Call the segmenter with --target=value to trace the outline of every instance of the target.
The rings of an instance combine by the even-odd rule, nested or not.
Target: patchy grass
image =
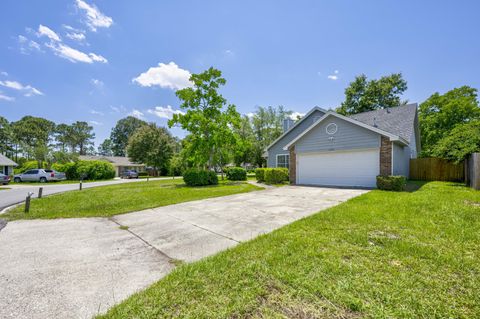
[[[120,228],[118,229],[124,230],[128,230],[129,228],[129,226],[122,225],[118,227]]]
[[[24,205],[19,206],[1,216],[7,220],[26,219],[42,219],[84,217],[105,217],[150,208],[174,204],[189,201],[247,192],[262,189],[244,182],[222,182],[217,186],[197,187],[188,187],[184,185],[182,179],[169,180],[171,179],[145,182],[126,183],[85,189],[81,191],[71,191],[64,193],[45,197],[41,199],[32,199],[29,214],[24,213]]]
[[[166,277],[145,290],[134,295],[99,318],[346,318],[480,318],[480,220],[480,192],[469,189],[459,184],[432,182],[410,192],[397,193],[376,190],[314,215],[226,251],[195,263],[182,265]]]

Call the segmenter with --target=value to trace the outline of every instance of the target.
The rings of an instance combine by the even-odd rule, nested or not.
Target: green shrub
[[[242,181],[247,180],[247,174],[246,170],[240,167],[230,167],[226,172],[226,176],[228,180],[235,181]]]
[[[186,185],[191,186],[199,186],[214,185],[218,184],[218,179],[217,175],[214,171],[206,170],[193,169],[189,169],[185,171],[183,175],[183,179]]]
[[[285,182],[289,180],[289,176],[288,169],[286,168],[266,168],[265,171],[264,176],[266,185],[267,184],[280,184]]]
[[[83,161],[82,160],[75,162],[71,162],[63,164],[56,163],[52,165],[52,169],[66,174],[67,179],[72,180],[86,179],[87,180],[99,180],[110,179],[115,176],[115,169],[111,163],[104,161]]]
[[[33,160],[35,161],[28,161],[24,162],[22,166],[17,168],[16,173],[23,173],[27,171],[27,170],[40,168],[37,161]],[[42,168],[44,168],[43,166]]]
[[[381,190],[394,191],[404,191],[406,184],[406,180],[405,176],[385,176],[379,175],[376,179],[377,188]]]
[[[265,172],[266,168],[257,168],[255,171],[255,175],[257,182],[265,182]]]
[[[140,177],[144,177],[149,175],[147,171],[141,171],[143,172],[138,172],[138,176]]]
[[[77,172],[77,162],[68,162],[70,163],[63,164],[63,166],[59,171],[65,173],[68,180],[79,180],[80,178]]]

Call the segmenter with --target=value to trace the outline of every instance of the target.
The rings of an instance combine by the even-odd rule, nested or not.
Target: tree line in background
[[[265,149],[283,133],[283,120],[293,113],[281,106],[258,106],[253,114],[239,115],[234,104],[229,104],[219,91],[226,83],[219,70],[211,68],[202,73],[192,75],[190,79],[194,86],[176,91],[182,112],[174,115],[168,123],[169,127],[178,126],[189,133],[183,140],[173,137],[167,128],[129,116],[118,121],[111,131],[110,137],[102,142],[95,151],[93,140],[95,135],[87,122],[78,121],[72,124],[58,124],[43,118],[27,116],[13,123],[0,116],[0,152],[18,161],[35,159],[41,165],[57,162],[62,163],[75,161],[78,155],[95,154],[107,156],[129,156],[133,161],[144,163],[160,174],[180,175],[186,167],[221,170],[226,165],[265,167]],[[442,94],[436,92],[419,106],[419,123],[421,134],[422,156],[434,156],[459,162],[472,152],[480,151],[480,108],[476,89],[465,85]],[[346,116],[362,112],[407,104],[400,98],[407,88],[407,81],[398,73],[370,80],[364,75],[357,76],[345,90],[345,101],[335,110]]]
[[[93,140],[95,136],[93,132],[93,127],[86,122],[78,121],[69,125],[65,124],[56,124],[49,120],[40,117],[26,116],[15,122],[10,122],[5,118],[0,116],[0,152],[5,155],[19,162],[31,160],[37,160],[40,166],[43,166],[44,162],[49,163],[60,161],[67,161],[77,154],[83,155],[94,152],[93,145]]]

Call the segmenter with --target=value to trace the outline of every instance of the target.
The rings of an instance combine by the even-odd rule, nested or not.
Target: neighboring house
[[[116,172],[115,176],[118,177],[126,170],[134,170],[138,172],[142,172],[146,170],[146,164],[135,163],[131,162],[128,157],[112,156],[102,156],[86,155],[82,155],[78,157],[81,160],[101,160],[110,162],[114,167]]]
[[[335,186],[376,187],[376,175],[409,175],[409,162],[411,158],[416,158],[420,150],[420,138],[418,122],[417,103],[397,107],[361,113],[350,116],[344,116],[332,111],[328,111],[315,107],[300,120],[293,124],[287,120],[284,126],[285,132],[266,149],[268,167],[287,167],[290,171],[290,181],[294,184]]]
[[[14,173],[14,167],[15,167],[19,165],[13,161],[5,156],[1,154],[0,155],[0,173],[7,175],[13,175]]]

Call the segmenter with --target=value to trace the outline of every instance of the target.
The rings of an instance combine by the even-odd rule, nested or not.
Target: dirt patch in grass
[[[287,318],[310,319],[354,319],[362,317],[360,313],[344,307],[336,305],[327,299],[320,296],[308,300],[295,296],[294,289],[285,287],[280,288],[281,285],[271,283],[268,287],[268,293],[259,297],[259,306],[254,313],[243,316],[233,316],[233,318]]]

